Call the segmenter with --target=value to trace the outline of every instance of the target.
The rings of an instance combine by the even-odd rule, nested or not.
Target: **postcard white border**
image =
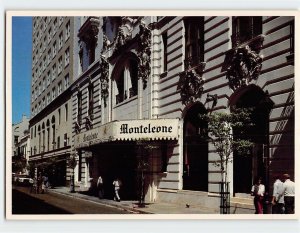
[[[123,220],[127,219],[134,220],[140,219],[143,220],[149,219],[154,220],[161,220],[180,219],[184,220],[203,219],[226,219],[237,220],[252,219],[259,220],[299,219],[299,194],[297,190],[299,190],[299,172],[296,168],[299,167],[299,159],[297,155],[299,152],[299,142],[295,142],[295,178],[296,186],[295,215],[250,215],[246,214],[232,215],[225,215],[213,214],[209,215],[181,214],[166,214],[144,215],[57,215],[12,215],[11,212],[11,170],[11,131],[9,130],[12,123],[11,115],[12,107],[11,97],[12,79],[11,69],[12,49],[12,16],[87,16],[91,15],[108,16],[121,16],[139,15],[148,16],[156,15],[173,16],[187,16],[191,15],[212,16],[251,16],[295,16],[295,26],[296,30],[295,35],[295,84],[295,103],[296,103],[299,97],[299,86],[296,78],[299,72],[299,66],[297,65],[299,61],[299,34],[299,12],[294,10],[272,11],[259,11],[235,10],[231,11],[219,10],[209,11],[187,10],[118,10],[82,11],[63,11],[59,10],[53,11],[35,11],[7,11],[6,14],[6,153],[6,218],[12,220],[92,220],[101,219],[106,220],[110,219]],[[295,135],[299,135],[299,124],[297,120],[295,122]],[[295,104],[295,120],[299,115],[297,104]]]

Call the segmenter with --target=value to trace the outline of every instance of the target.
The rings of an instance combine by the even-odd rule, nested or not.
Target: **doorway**
[[[206,114],[207,112],[202,104],[199,103],[192,106],[187,112],[184,118],[184,146],[183,151],[184,149],[183,157],[184,155],[183,172],[183,189],[186,190],[204,191],[208,191],[208,153],[207,130],[207,122],[199,118],[199,114]]]
[[[262,177],[264,183],[266,183],[268,177],[267,174],[267,166],[266,159],[268,156],[268,146],[269,124],[269,116],[273,103],[265,92],[263,92],[258,86],[249,86],[248,88],[244,89],[233,105],[237,108],[251,108],[252,110],[250,117],[253,124],[254,125],[242,131],[244,131],[243,135],[237,135],[236,131],[233,128],[234,137],[238,137],[243,139],[250,140],[253,144],[252,150],[250,151],[250,155],[239,155],[234,152],[233,157],[233,178],[234,186],[233,184],[234,193],[245,193],[249,194],[254,181],[256,177]]]

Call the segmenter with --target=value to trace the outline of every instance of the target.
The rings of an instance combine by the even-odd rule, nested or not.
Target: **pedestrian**
[[[120,200],[119,191],[122,184],[120,180],[117,178],[113,181],[114,191],[115,191],[114,196],[114,200],[120,202]]]
[[[283,177],[284,182],[283,185],[283,192],[282,190],[281,196],[284,196],[285,210],[285,214],[294,214],[294,206],[295,188],[295,184],[294,182],[290,180],[290,175],[288,174],[284,174]]]
[[[101,176],[101,174],[98,178],[97,182],[97,186],[98,194],[99,199],[102,199],[104,197],[104,193],[103,180]]]
[[[36,195],[37,191],[37,180],[35,176],[33,179],[33,182],[31,186],[30,193],[35,193]]]
[[[42,184],[43,182],[41,173],[40,172],[37,178],[37,194],[39,194],[42,188]]]
[[[252,187],[251,191],[251,195],[254,196],[254,202],[255,210],[255,214],[263,214],[263,206],[265,190],[265,186],[262,183],[262,178],[260,177],[258,178],[257,178],[255,183]]]
[[[283,195],[281,195],[283,192],[283,185],[282,181],[281,181],[279,176],[275,176],[275,181],[273,185],[273,189],[272,206],[272,214],[284,214],[284,199]]]

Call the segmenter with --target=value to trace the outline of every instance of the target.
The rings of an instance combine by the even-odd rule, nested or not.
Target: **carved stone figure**
[[[232,59],[228,68],[226,77],[228,78],[230,88],[234,90],[238,89],[240,87],[249,85],[249,84],[252,80],[256,80],[259,76],[262,66],[262,56],[258,55],[256,52],[252,51],[250,47],[246,46],[241,48],[237,48],[234,52]]]
[[[151,45],[151,30],[147,27],[143,21],[142,21],[140,25],[140,31],[138,35],[138,54],[137,54],[139,59],[138,70],[138,75],[141,79],[142,77],[143,84],[143,88],[145,89],[147,85],[147,81],[149,76],[150,76],[151,69],[150,65],[151,51],[150,47]]]
[[[179,84],[180,92],[183,104],[187,105],[192,102],[194,102],[199,98],[201,97],[203,90],[204,80],[205,82],[204,78],[200,75],[193,69],[184,72],[179,76],[181,76]]]
[[[108,88],[109,90],[109,65],[105,58],[102,55],[100,58],[100,72],[101,92],[101,97],[104,101],[104,105],[106,108],[107,104],[107,100],[109,93]]]

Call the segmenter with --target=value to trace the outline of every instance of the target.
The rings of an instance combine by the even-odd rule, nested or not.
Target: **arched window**
[[[120,71],[115,77],[116,89],[116,104],[118,104],[122,102],[127,99],[131,98],[137,95],[138,91],[138,64],[137,59],[133,58],[131,58],[126,61],[120,69]]]

